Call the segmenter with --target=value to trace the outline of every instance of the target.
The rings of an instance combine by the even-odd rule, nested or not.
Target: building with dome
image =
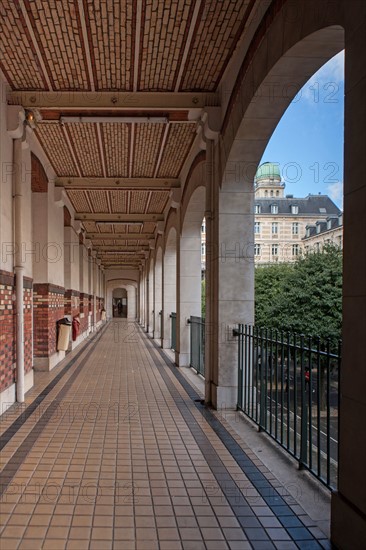
[[[341,244],[340,236],[342,231],[341,211],[327,195],[309,195],[303,198],[299,198],[292,195],[285,195],[285,183],[281,180],[280,167],[278,163],[265,162],[259,166],[255,178],[255,194],[254,207],[255,211],[254,232],[254,255],[256,264],[266,264],[276,262],[292,262],[303,252],[314,248],[319,250],[321,244],[331,241]],[[337,232],[336,238],[333,239],[333,232]],[[322,238],[318,237],[321,232]]]

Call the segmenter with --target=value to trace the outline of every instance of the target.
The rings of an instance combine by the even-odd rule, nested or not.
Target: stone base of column
[[[34,357],[34,370],[37,371],[46,372],[50,371],[59,363],[65,358],[65,351],[59,351],[47,357]]]
[[[190,363],[190,355],[191,354],[187,353],[176,352],[176,362],[179,367],[189,367]]]
[[[165,349],[170,349],[171,345],[171,340],[169,339],[163,339],[162,342],[162,348]]]
[[[331,540],[336,547],[345,550],[349,548],[356,550],[361,550],[365,548],[366,538],[366,519],[365,515],[338,492],[332,493],[331,508]]]
[[[232,410],[236,410],[237,406],[237,386],[217,386],[213,383],[211,387],[212,405],[216,410],[223,410],[227,409]]]

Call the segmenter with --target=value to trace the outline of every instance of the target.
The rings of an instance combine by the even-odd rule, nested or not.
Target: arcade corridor
[[[199,396],[178,369],[165,361],[161,352],[135,324],[120,319],[108,324],[71,359],[71,366],[61,365],[49,373],[39,374],[23,408],[17,409],[15,405],[4,415],[1,459],[4,465],[1,502],[2,548],[108,549],[225,550],[265,549],[330,548],[324,535],[250,450],[240,448],[241,442],[227,423],[220,421],[198,401]]]

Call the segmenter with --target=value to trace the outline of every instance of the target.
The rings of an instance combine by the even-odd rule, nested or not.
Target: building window
[[[292,256],[298,256],[299,254],[299,246],[298,244],[294,244],[293,246],[292,244]]]
[[[292,205],[291,208],[291,213],[295,215],[298,214],[299,210],[299,207],[296,205]]]
[[[205,256],[205,243],[201,243],[201,255],[204,256]]]
[[[260,214],[261,212],[261,206],[257,204],[256,206],[255,204],[255,212],[256,214]]]
[[[278,223],[276,222],[272,222],[272,235],[278,235]]]
[[[279,191],[277,190],[276,192],[276,196],[279,196]]]
[[[299,223],[295,222],[293,223],[292,224],[292,235],[298,235],[299,233]]]
[[[254,227],[254,233],[256,234],[260,234],[260,222],[255,222]]]
[[[271,213],[274,214],[278,214],[278,206],[279,205],[273,204],[271,206]]]
[[[254,247],[254,256],[260,256],[261,254],[261,245],[259,244],[255,244]]]
[[[265,190],[264,195],[266,197],[268,197],[268,192],[269,191]]]
[[[278,256],[278,245],[276,244],[272,244],[271,249],[272,256]]]

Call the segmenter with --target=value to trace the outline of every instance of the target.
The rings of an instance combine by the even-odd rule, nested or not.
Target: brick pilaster
[[[39,358],[44,357],[48,357],[52,355],[56,352],[56,324],[58,320],[63,318],[65,314],[64,305],[64,295],[65,291],[63,287],[46,283],[38,283],[34,285],[34,293],[33,297],[34,305],[34,356]]]

